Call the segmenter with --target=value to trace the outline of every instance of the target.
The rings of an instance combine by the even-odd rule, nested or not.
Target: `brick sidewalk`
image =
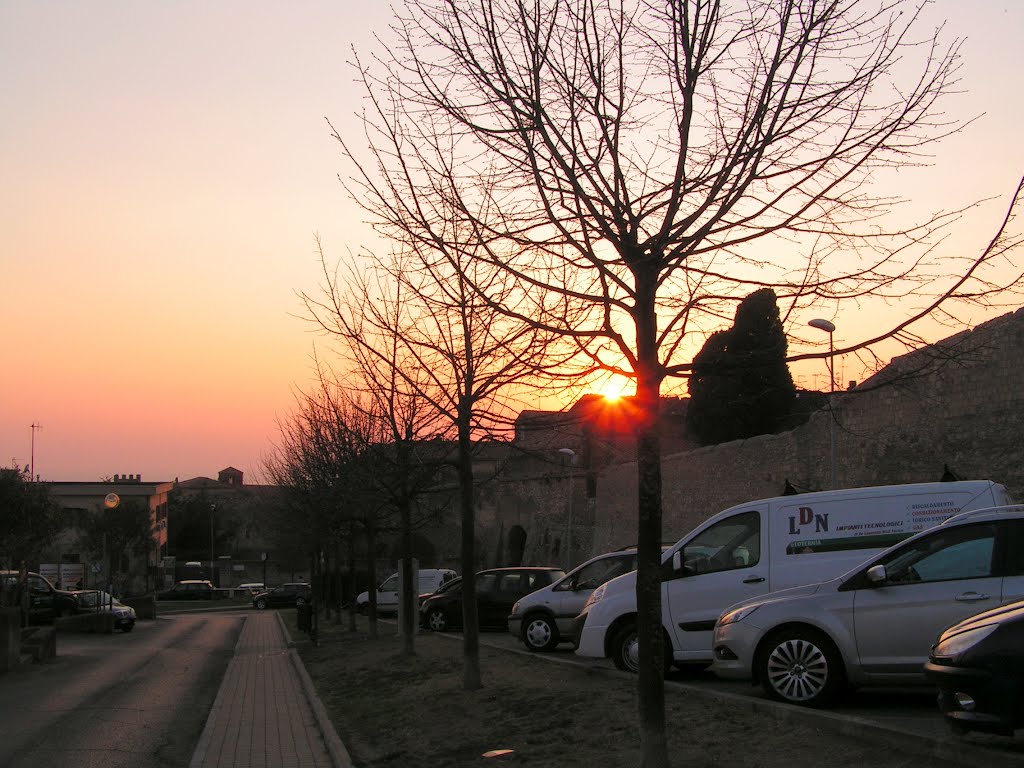
[[[283,628],[275,611],[259,611],[247,616],[239,639],[189,768],[344,768],[351,765],[347,753],[334,731],[294,649],[289,648]]]

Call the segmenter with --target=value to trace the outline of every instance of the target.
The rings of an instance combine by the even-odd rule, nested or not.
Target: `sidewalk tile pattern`
[[[332,768],[332,762],[311,705],[306,697],[295,669],[277,617],[271,611],[262,611],[248,616],[191,764],[191,768]]]

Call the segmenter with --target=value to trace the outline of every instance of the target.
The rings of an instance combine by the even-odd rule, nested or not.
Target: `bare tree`
[[[965,308],[1017,299],[1021,280],[1007,255],[1021,240],[1005,226],[977,253],[950,255],[941,250],[943,234],[965,210],[946,210],[909,223],[898,216],[900,199],[877,192],[872,180],[925,161],[929,144],[963,127],[942,113],[942,97],[957,88],[959,42],[944,43],[939,31],[918,35],[920,6],[898,0],[673,0],[669,2],[408,0],[373,61],[354,60],[368,93],[365,149],[346,136],[342,147],[354,170],[348,181],[354,197],[386,229],[400,229],[402,243],[437,241],[464,253],[457,237],[404,212],[433,198],[453,205],[475,232],[473,258],[505,272],[505,279],[471,284],[475,293],[510,315],[576,341],[580,375],[599,369],[635,379],[639,486],[638,579],[642,763],[650,768],[668,765],[664,728],[663,666],[665,650],[660,614],[661,470],[657,412],[663,383],[690,373],[693,354],[706,336],[728,322],[742,297],[762,287],[776,291],[790,334],[811,306],[817,315],[854,307],[898,305],[891,328],[836,350],[836,354],[871,348],[884,339],[909,340],[925,318],[957,325]],[[514,287],[512,305],[494,286]],[[826,356],[816,352],[792,355],[790,360]]]
[[[519,409],[515,394],[534,389],[539,360],[555,358],[549,347],[556,337],[533,324],[496,309],[492,298],[499,296],[504,307],[523,299],[514,283],[498,283],[504,273],[476,255],[483,246],[458,188],[449,188],[445,195],[427,194],[396,199],[388,212],[392,222],[386,227],[396,248],[385,256],[366,255],[349,261],[341,280],[321,256],[324,278],[322,296],[303,295],[309,312],[324,330],[345,340],[350,356],[383,412],[396,415],[391,425],[398,446],[410,444],[415,424],[435,426],[441,435],[454,435],[456,447],[453,463],[457,474],[460,512],[464,656],[464,687],[470,691],[483,686],[479,660],[479,635],[475,583],[475,514],[473,460],[473,442],[500,432],[506,434]],[[473,286],[488,286],[491,296],[485,300]],[[429,409],[428,415],[412,410],[412,403]]]
[[[348,393],[334,385],[318,365],[318,384],[312,391],[298,394],[296,411],[279,424],[279,441],[264,460],[265,470],[274,483],[284,490],[286,504],[275,526],[277,535],[305,551],[313,563],[338,551],[343,538],[354,538],[356,525],[363,526],[369,551],[368,568],[371,583],[376,583],[373,553],[384,502],[372,483],[374,475],[370,449],[378,439],[374,422],[352,403]],[[376,633],[376,624],[371,623],[371,633]]]

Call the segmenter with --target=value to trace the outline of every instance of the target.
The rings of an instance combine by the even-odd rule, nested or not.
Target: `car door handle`
[[[989,599],[989,595],[972,591],[955,596],[955,600],[959,602],[975,602]]]
[[[751,576],[743,579],[742,583],[747,584],[761,583],[765,581],[765,577],[755,576]]]

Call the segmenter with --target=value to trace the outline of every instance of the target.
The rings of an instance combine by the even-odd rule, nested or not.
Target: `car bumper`
[[[576,654],[586,657],[597,658],[603,658],[607,657],[605,650],[605,638],[607,627],[590,611],[585,611],[574,619],[572,625],[572,634],[576,641]]]
[[[1020,695],[1021,681],[1017,675],[994,673],[990,670],[975,668],[944,665],[929,661],[924,666],[925,677],[939,688],[938,707],[948,722],[957,729],[972,730],[1011,736],[1015,729],[1024,726],[1024,701]]]
[[[510,616],[507,622],[508,632],[518,639],[521,638],[522,626],[522,617]]]
[[[711,670],[715,675],[723,679],[748,680],[753,677],[753,659],[761,634],[758,628],[744,622],[735,622],[730,624],[716,626],[712,643],[713,659]]]

